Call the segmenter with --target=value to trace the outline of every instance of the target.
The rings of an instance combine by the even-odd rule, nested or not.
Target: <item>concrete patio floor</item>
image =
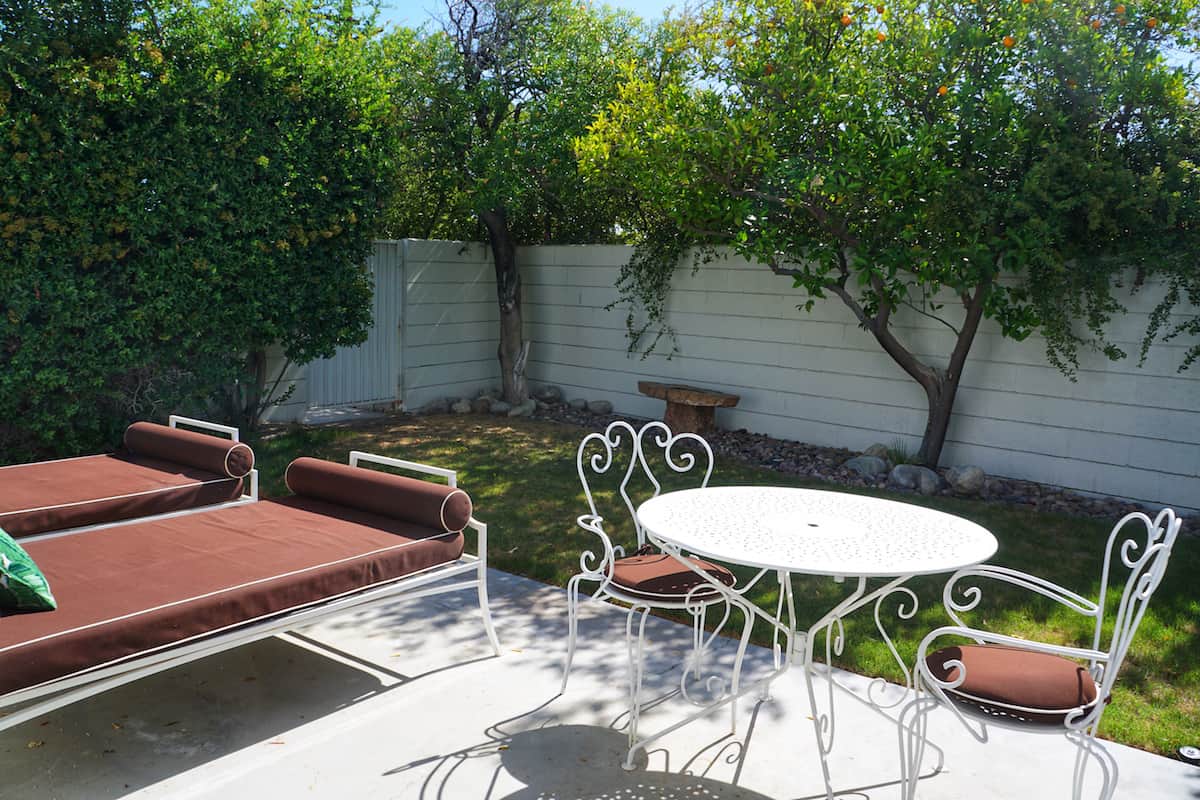
[[[635,772],[623,772],[625,708],[624,612],[595,603],[584,610],[576,667],[565,695],[557,695],[566,623],[562,590],[493,571],[490,587],[504,656],[492,657],[468,593],[390,604],[341,616],[288,637],[264,640],[125,686],[0,733],[0,796],[15,798],[337,798],[646,800],[684,798],[800,798],[825,796],[802,674],[794,670],[775,683],[768,703],[747,698],[739,710],[737,735],[729,735],[729,713],[719,711],[656,742]],[[991,744],[977,745],[944,711],[931,717],[930,738],[945,750],[945,769],[921,781],[921,798],[1068,798],[1074,749],[1060,736],[1029,736],[996,729]],[[837,739],[829,764],[839,798],[899,798],[897,738],[894,725],[851,695],[837,693]],[[1119,799],[1200,798],[1200,768],[1106,742],[1120,765]],[[643,732],[665,727],[692,708],[671,689],[678,683],[676,667],[690,641],[690,628],[654,619],[650,627],[649,693],[666,698],[643,714]],[[747,672],[761,674],[771,663],[767,650],[753,648]],[[868,681],[843,672],[838,677],[864,689]],[[723,641],[717,658],[728,658],[731,647]]]

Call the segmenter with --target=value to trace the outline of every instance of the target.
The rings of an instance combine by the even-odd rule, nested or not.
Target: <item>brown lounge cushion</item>
[[[704,579],[672,556],[660,553],[632,555],[615,561],[612,570],[612,582],[624,593],[643,599],[679,602],[687,600],[689,591],[700,584],[705,583]],[[735,579],[732,573],[724,567],[693,557],[692,563],[726,586],[734,585]],[[709,600],[719,595],[719,591],[707,584],[690,597],[694,600]]]
[[[285,483],[293,493],[402,520],[441,531],[462,531],[471,517],[472,505],[470,498],[463,490],[408,477],[301,456],[291,463],[285,473]]]
[[[84,457],[0,467],[0,527],[15,537],[149,516],[235,500],[243,493],[243,480],[190,466],[141,456],[94,455]]]
[[[279,501],[265,501],[97,530],[85,534],[32,541],[25,547],[53,585],[58,603],[57,611],[0,616],[0,693],[6,693],[299,608],[458,559],[463,551],[463,536],[308,498],[294,497]]]
[[[132,454],[190,466],[229,477],[242,478],[249,474],[254,465],[254,453],[248,445],[206,434],[145,422],[136,422],[129,426],[124,435],[125,448]]]
[[[1069,712],[1082,707],[1089,707],[1096,701],[1097,689],[1091,674],[1079,663],[1056,655],[994,645],[963,645],[943,648],[927,657],[926,663],[931,673],[939,680],[954,681],[959,679],[959,668],[945,664],[951,660],[961,661],[967,670],[962,685],[945,691],[953,701],[972,707],[990,716],[1004,717],[1012,721],[1061,725]]]

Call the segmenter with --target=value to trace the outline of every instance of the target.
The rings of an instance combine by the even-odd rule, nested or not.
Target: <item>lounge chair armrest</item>
[[[377,455],[361,451],[351,451],[349,455],[349,466],[359,466],[360,462],[372,463],[441,477],[446,479],[449,486],[457,489],[457,472],[453,470],[395,458]]]
[[[1080,614],[1095,618],[1101,612],[1098,603],[1045,579],[1018,570],[994,565],[983,564],[960,569],[949,578],[943,590],[943,604],[949,616],[960,626],[966,626],[958,615],[974,609],[982,598],[982,589],[977,585],[959,586],[961,581],[972,578],[983,578],[993,580],[1023,588],[1046,597]],[[959,592],[961,599],[955,597],[955,590]]]
[[[468,521],[466,527],[475,531],[477,535],[477,557],[486,563],[487,545],[487,537],[488,525],[471,516]]]
[[[170,415],[168,419],[168,427],[177,428],[180,424],[213,432],[223,433],[229,436],[233,442],[240,442],[240,433],[237,427],[220,424],[179,415]]]

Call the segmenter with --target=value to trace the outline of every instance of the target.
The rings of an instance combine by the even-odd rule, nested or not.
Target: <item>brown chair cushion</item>
[[[1097,688],[1087,668],[1079,663],[1056,655],[994,645],[963,645],[943,648],[927,657],[926,663],[931,673],[939,680],[954,681],[959,679],[959,668],[945,664],[951,660],[961,661],[967,671],[962,685],[945,691],[953,701],[972,706],[990,716],[1000,716],[1015,721],[1045,724],[1062,724],[1069,712],[1082,707],[1089,707],[1096,701]],[[1033,713],[1024,709],[1037,709]]]
[[[689,591],[706,581],[672,556],[660,553],[628,556],[613,562],[612,580],[622,592],[644,599],[679,602],[686,600]],[[732,573],[722,566],[698,559],[691,559],[692,563],[726,586],[734,585],[735,579]],[[715,598],[719,593],[715,588],[709,587],[696,592],[691,599],[704,600]]]
[[[441,531],[463,531],[473,512],[471,499],[463,490],[366,468],[351,466],[302,456],[291,463],[285,473],[285,483],[293,493],[410,522]]]
[[[249,474],[254,465],[254,454],[248,445],[209,435],[146,422],[136,422],[128,427],[124,436],[124,443],[127,450],[139,456],[154,458],[190,466],[235,478],[242,478]]]

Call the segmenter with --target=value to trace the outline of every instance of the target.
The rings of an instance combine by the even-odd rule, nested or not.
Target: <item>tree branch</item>
[[[787,268],[781,267],[775,259],[770,259],[766,264],[772,272],[777,275],[797,277],[806,274],[803,270],[792,268]]]
[[[991,280],[980,284],[966,305],[967,314],[950,358],[947,374],[951,380],[956,381],[961,377],[964,366],[984,312],[986,298],[991,288]]]
[[[944,319],[917,306],[908,300],[904,300],[901,304],[920,314],[936,321],[947,327],[957,335],[960,335],[960,330]]]
[[[937,385],[939,379],[936,370],[918,359],[892,332],[889,325],[891,306],[881,297],[880,312],[873,318],[868,316],[862,307],[847,290],[843,281],[829,283],[825,287],[835,294],[848,306],[858,319],[861,325],[872,334],[883,349],[898,365],[928,392],[932,391]],[[873,282],[881,280],[877,276],[873,276]]]

